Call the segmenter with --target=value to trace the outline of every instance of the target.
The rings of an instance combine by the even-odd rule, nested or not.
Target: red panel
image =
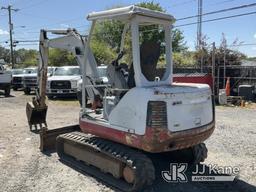
[[[139,135],[118,130],[88,122],[80,120],[80,127],[83,132],[92,134],[100,137],[106,139],[120,143],[146,151],[151,152],[161,152],[175,150],[189,147],[197,144],[202,142],[208,138],[212,134],[214,127],[214,122],[208,125],[193,129],[179,132],[172,133],[164,128],[155,128],[147,127],[145,135]]]
[[[198,76],[179,76],[181,77],[177,76],[173,77],[173,82],[188,83],[193,83],[208,84],[212,89],[213,84],[213,80],[211,75],[209,73],[208,75]]]

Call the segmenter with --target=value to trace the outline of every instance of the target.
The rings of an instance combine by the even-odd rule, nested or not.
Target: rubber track
[[[141,152],[120,144],[107,140],[87,134],[79,132],[73,132],[71,133],[63,134],[57,137],[56,146],[58,154],[61,160],[77,168],[81,171],[85,172],[103,181],[108,184],[126,192],[135,191],[139,191],[145,187],[152,184],[155,178],[155,170],[152,162],[146,155]],[[133,184],[129,184],[122,179],[118,179],[114,177],[110,174],[104,173],[97,168],[86,164],[84,162],[78,161],[74,158],[64,153],[63,146],[64,142],[67,142],[73,145],[78,146],[78,145],[85,146],[104,154],[110,157],[118,160],[122,162],[126,165],[133,169],[135,173],[135,179]]]

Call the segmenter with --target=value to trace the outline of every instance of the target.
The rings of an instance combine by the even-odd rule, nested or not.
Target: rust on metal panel
[[[214,122],[213,122],[208,125],[199,128],[195,128],[190,130],[178,132],[174,132],[174,133],[162,128],[154,128],[148,127],[147,126],[145,135],[141,136],[138,136],[135,140],[132,135],[127,134],[126,137],[126,141],[129,141],[128,145],[135,146],[146,151],[156,153],[156,152],[171,151],[181,149],[188,148],[197,144],[201,143],[210,137],[210,136],[214,130]]]
[[[144,135],[139,135],[122,131],[121,131],[87,122],[82,121],[80,120],[80,126],[83,132],[92,134],[98,136],[102,138],[111,140],[120,143],[149,152],[154,153],[172,151],[174,150],[188,148],[197,144],[204,142],[211,135],[214,130],[215,123],[214,119],[210,124],[188,130],[175,132],[172,132],[165,128],[161,127],[154,127],[147,126],[146,131]]]

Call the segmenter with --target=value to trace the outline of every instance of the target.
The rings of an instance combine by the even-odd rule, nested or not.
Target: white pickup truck
[[[23,76],[23,81],[24,93],[27,95],[29,95],[31,91],[36,91],[38,89],[37,72],[37,68],[25,68],[24,70],[24,74],[22,74]],[[49,77],[54,74],[54,72],[56,68],[57,67],[48,67],[48,74],[47,72],[48,77]]]
[[[76,96],[78,87],[78,83],[80,79],[81,81],[81,76],[80,67],[78,66],[65,66],[61,67],[58,67],[55,71],[53,75],[54,76],[49,77],[47,81],[47,95],[50,99],[56,96]]]
[[[32,90],[37,90],[35,89],[39,86],[37,86],[37,68],[34,67],[24,68],[24,73],[22,75],[22,80],[23,84],[24,92],[26,95],[29,95]]]
[[[24,75],[22,74],[24,74],[24,70],[22,69],[13,69],[11,70],[12,74],[12,87],[14,91],[18,91],[16,90],[23,88],[23,83],[22,79]]]
[[[0,65],[0,90],[4,90],[5,94],[6,97],[10,96],[10,91],[11,87],[12,77],[11,73],[9,73],[4,69],[3,65]]]

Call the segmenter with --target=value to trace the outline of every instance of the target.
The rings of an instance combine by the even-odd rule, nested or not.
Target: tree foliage
[[[112,62],[110,61],[113,61],[115,57],[115,53],[114,52],[108,44],[101,41],[95,39],[92,44],[91,47],[93,51],[96,61],[99,64],[108,64]]]
[[[230,48],[235,46],[240,44],[240,43],[237,39],[230,45],[232,46],[228,46],[226,38],[223,32],[221,41],[219,47],[215,49],[215,61],[216,65],[221,66],[219,65],[224,65],[224,61],[226,65],[240,65],[242,60],[246,58],[246,55],[245,55],[237,50],[233,49]],[[202,42],[202,46],[201,50],[197,50],[195,53],[195,60],[196,60],[198,64],[200,64],[202,59],[203,65],[204,66],[211,66],[212,62],[212,54],[213,56],[212,44],[208,44],[208,38],[204,35]]]
[[[4,59],[5,61],[5,62],[9,63],[10,59],[9,50],[4,48],[5,47],[1,47],[0,45],[0,59]]]
[[[30,66],[37,65],[38,59],[38,51],[36,50],[30,49],[28,50],[23,48],[21,49],[20,49],[14,52],[14,57],[16,58],[17,68],[21,67],[25,67]]]
[[[61,66],[78,65],[74,56],[69,52],[65,50],[52,48],[52,49],[49,50],[49,66]]]
[[[92,40],[92,49],[96,57],[96,61],[101,61],[101,63],[109,63],[111,58],[113,57],[114,53],[118,52],[120,47],[121,41],[121,35],[125,24],[120,21],[111,20],[107,21],[97,22],[95,28]],[[140,38],[140,42],[148,41],[152,41],[163,40],[164,36],[163,32],[159,32],[154,24],[149,26],[144,26],[139,29],[143,32]],[[187,50],[186,43],[184,39],[183,33],[178,29],[174,29],[172,35],[173,40],[172,45],[174,52],[179,52]],[[152,1],[150,2],[143,2],[136,5],[138,6],[158,11],[165,12],[165,10],[161,7],[159,3],[156,3]],[[127,33],[125,45],[125,50],[131,50],[131,35],[130,33]],[[130,58],[131,60],[131,55],[127,54],[126,56],[128,64]],[[97,45],[101,45],[104,49],[98,47]]]
[[[195,53],[191,51],[186,51],[184,52],[174,52],[173,55],[173,62],[175,67],[192,67],[196,66],[196,63],[194,57]]]

